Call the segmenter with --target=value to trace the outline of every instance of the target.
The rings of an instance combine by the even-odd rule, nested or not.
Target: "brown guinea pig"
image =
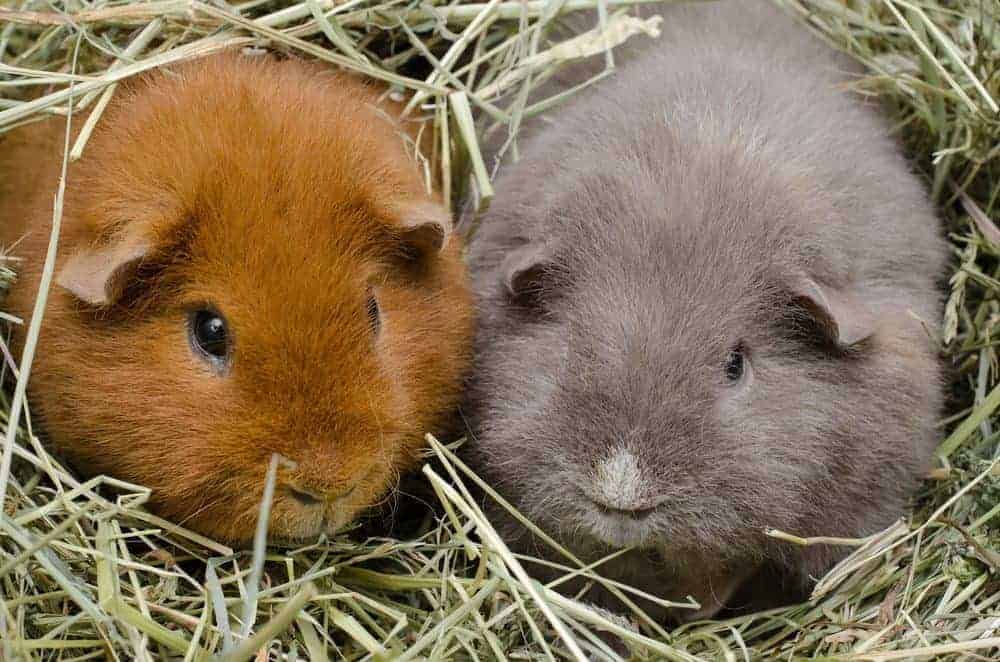
[[[535,120],[518,162],[500,170],[495,199],[469,248],[479,322],[467,413],[475,433],[464,449],[475,469],[529,518],[587,563],[630,547],[598,571],[666,599],[697,598],[701,609],[668,614],[679,619],[711,615],[723,607],[755,607],[796,599],[849,548],[824,545],[797,547],[766,536],[768,526],[803,536],[858,537],[873,533],[900,516],[939,439],[935,426],[942,400],[941,367],[925,328],[941,318],[940,276],[949,256],[934,209],[876,109],[843,90],[850,64],[769,3],[743,1],[649,8],[664,15],[662,37],[619,53],[615,75],[557,107],[557,121]],[[511,517],[497,523],[513,544],[533,554],[547,551]],[[587,595],[619,607],[611,595]]]
[[[49,441],[83,473],[110,475],[150,487],[155,511],[199,532],[238,544],[252,537],[270,455],[283,455],[269,527],[280,538],[302,538],[336,530],[385,496],[401,472],[413,465],[425,432],[434,431],[456,404],[471,342],[472,318],[461,243],[437,197],[428,191],[397,107],[380,101],[380,89],[357,78],[309,63],[227,53],[147,75],[119,89],[79,161],[69,167],[57,267],[30,381],[29,402]],[[0,242],[24,260],[24,270],[3,306],[8,312],[30,317],[46,249],[63,150],[64,120],[52,119],[20,129],[0,139]]]

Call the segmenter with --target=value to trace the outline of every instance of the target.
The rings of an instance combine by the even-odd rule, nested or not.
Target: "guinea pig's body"
[[[765,536],[769,526],[801,536],[864,537],[899,518],[935,447],[934,425],[942,402],[941,367],[924,324],[935,327],[941,311],[937,283],[948,257],[932,207],[877,111],[843,89],[849,64],[780,12],[760,2],[727,2],[651,9],[664,15],[663,36],[644,47],[618,53],[616,74],[556,109],[557,121],[537,120],[522,147],[523,160],[500,169],[494,203],[470,246],[470,260],[480,319],[468,409],[473,434],[466,451],[473,466],[524,514],[587,562],[631,545],[637,549],[601,566],[601,573],[670,600],[694,595],[702,610],[671,614],[679,618],[710,615],[724,606],[764,605],[801,596],[808,584],[846,551],[842,546],[796,547]],[[550,554],[512,521],[504,520],[502,530],[527,551]]]
[[[460,243],[435,195],[428,191],[395,106],[380,102],[379,89],[356,78],[300,61],[223,54],[146,76],[119,89],[79,161],[69,168],[56,272],[31,376],[28,402],[51,443],[85,474],[105,473],[153,488],[151,504],[166,517],[218,538],[242,543],[252,536],[270,456],[277,452],[288,461],[281,464],[271,524],[275,536],[301,538],[335,530],[387,493],[400,472],[413,464],[424,434],[435,429],[456,405],[472,339],[471,308]],[[9,313],[30,318],[44,259],[63,152],[64,121],[50,119],[0,138],[0,242],[23,260],[24,270],[3,306]]]

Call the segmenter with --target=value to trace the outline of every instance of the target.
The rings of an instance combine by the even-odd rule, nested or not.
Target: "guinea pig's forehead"
[[[312,302],[317,307],[327,307],[334,303],[363,297],[368,286],[378,274],[379,264],[363,250],[363,243],[358,237],[347,237],[333,229],[321,227],[319,223],[311,231],[299,233],[285,231],[257,232],[247,227],[241,232],[229,226],[220,234],[199,235],[191,241],[188,259],[176,269],[189,290],[203,293],[206,299],[230,300],[243,307],[251,306],[283,309],[299,301]]]
[[[329,186],[321,193],[314,194],[276,183],[263,199],[254,199],[261,193],[255,189],[240,191],[220,187],[203,192],[186,208],[190,226],[188,236],[194,253],[223,261],[258,263],[272,263],[276,269],[285,262],[298,263],[308,256],[320,261],[337,257],[338,262],[357,258],[382,227],[367,198],[349,188]]]
[[[587,328],[600,337],[639,336],[644,342],[663,343],[670,339],[702,345],[715,339],[724,344],[727,336],[757,324],[762,310],[767,308],[770,294],[765,284],[754,273],[735,273],[718,277],[687,271],[682,264],[676,269],[643,269],[619,268],[615,270],[595,271],[578,279],[571,287],[563,304],[570,323],[585,333]]]
[[[753,265],[730,258],[714,250],[706,258],[700,248],[669,239],[665,242],[649,241],[645,246],[638,243],[631,249],[594,253],[567,270],[575,276],[581,296],[593,305],[607,306],[609,301],[640,312],[649,308],[671,316],[701,310],[706,301],[714,302],[716,306],[730,310],[751,307],[760,289],[764,274]]]

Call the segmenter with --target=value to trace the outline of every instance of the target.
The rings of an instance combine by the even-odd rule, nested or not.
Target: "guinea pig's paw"
[[[641,636],[640,631],[632,620],[622,614],[612,611],[593,603],[587,603],[586,607],[593,611],[604,620],[615,627],[627,630]],[[634,652],[623,637],[610,629],[603,628],[599,625],[595,625],[597,636],[617,654],[628,659]],[[600,660],[605,658],[592,654],[589,659]]]
[[[668,616],[670,620],[681,624],[713,618],[721,609],[733,607],[732,602],[739,591],[760,569],[759,563],[731,560],[727,562],[718,560],[699,565],[687,565],[677,577],[674,593],[677,599],[686,596],[693,597],[700,607],[696,609],[680,608],[671,609]]]

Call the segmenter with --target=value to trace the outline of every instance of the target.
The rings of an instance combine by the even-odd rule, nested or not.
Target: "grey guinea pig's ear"
[[[873,335],[876,323],[875,316],[870,307],[849,291],[823,285],[809,277],[803,276],[796,279],[792,284],[792,292],[796,301],[802,303],[811,316],[817,321],[832,342],[843,349],[856,345]]]
[[[512,251],[503,261],[501,267],[501,277],[504,290],[508,297],[524,303],[530,303],[537,302],[544,288],[544,282],[548,273],[552,270],[553,264],[549,248],[546,244],[534,243],[528,243]]]
[[[84,248],[71,255],[57,275],[56,282],[82,302],[97,307],[107,307],[118,301],[130,279],[151,250],[151,242],[139,228],[132,226],[105,242]]]

